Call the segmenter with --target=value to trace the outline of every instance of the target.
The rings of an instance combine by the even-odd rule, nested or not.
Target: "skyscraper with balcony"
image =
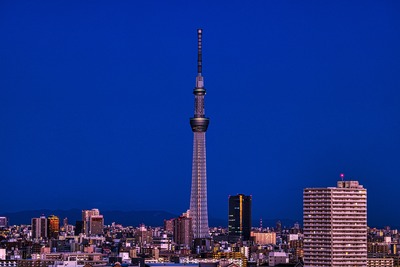
[[[192,179],[190,205],[190,211],[189,215],[192,220],[192,224],[193,234],[195,239],[209,238],[208,218],[207,201],[207,189],[206,166],[206,141],[205,136],[209,123],[209,118],[205,118],[204,99],[206,92],[204,85],[204,80],[202,74],[202,29],[197,29],[198,41],[198,53],[197,68],[196,85],[193,91],[195,98],[194,115],[190,120],[191,127],[194,134],[193,145],[192,174]]]
[[[363,267],[367,266],[367,190],[357,181],[338,181],[337,187],[319,188],[305,188],[303,194],[303,212],[304,234],[304,266],[311,267]]]

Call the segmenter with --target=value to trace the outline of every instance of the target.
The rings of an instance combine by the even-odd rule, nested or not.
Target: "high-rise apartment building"
[[[43,215],[39,218],[32,218],[31,222],[32,232],[32,238],[40,239],[41,238],[46,238],[48,237],[48,233],[47,218]]]
[[[229,196],[229,208],[228,229],[229,239],[231,242],[242,241],[246,241],[250,239],[251,228],[252,224],[251,222],[252,218],[251,214],[252,198],[251,196],[246,196],[242,194],[239,194],[235,196]]]
[[[179,217],[174,219],[173,220],[173,231],[174,241],[175,243],[184,247],[189,248],[192,246],[193,237],[192,226],[192,220],[193,219],[182,216]]]
[[[104,221],[103,215],[92,215],[94,216],[90,216],[89,225],[89,231],[90,235],[103,235]]]
[[[194,134],[193,145],[192,176],[191,194],[190,203],[190,217],[192,220],[192,225],[194,238],[204,239],[209,237],[208,217],[207,200],[207,190],[206,167],[206,140],[205,136],[209,123],[209,118],[205,118],[204,99],[207,90],[204,87],[204,80],[202,74],[202,30],[198,28],[198,53],[197,70],[196,85],[193,91],[195,98],[194,116],[190,120],[191,127]]]
[[[54,215],[51,215],[47,218],[48,222],[48,236],[52,238],[58,238],[59,234],[60,225],[58,217]]]
[[[91,224],[91,219],[89,219],[93,216],[100,216],[100,213],[98,209],[93,209],[91,210],[82,210],[83,231],[84,234],[88,236],[91,234],[91,228],[90,230]],[[96,222],[99,220],[95,220]]]
[[[305,188],[303,194],[303,211],[304,233],[304,266],[311,267],[363,267],[367,266],[367,190],[357,181],[338,181],[337,187],[319,188]]]

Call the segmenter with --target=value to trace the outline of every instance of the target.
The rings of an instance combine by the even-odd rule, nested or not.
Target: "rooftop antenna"
[[[344,174],[342,172],[340,175],[340,176],[343,183],[344,178]]]

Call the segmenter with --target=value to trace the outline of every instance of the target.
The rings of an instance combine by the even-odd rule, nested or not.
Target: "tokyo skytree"
[[[196,85],[193,91],[195,97],[194,108],[194,116],[190,120],[191,127],[194,134],[193,145],[192,176],[190,207],[190,211],[189,215],[192,220],[193,238],[207,238],[209,235],[207,201],[207,189],[206,166],[206,147],[205,134],[207,130],[210,119],[205,117],[204,102],[204,97],[206,93],[204,86],[204,80],[202,74],[202,29],[197,29],[198,39],[198,51],[197,70]]]

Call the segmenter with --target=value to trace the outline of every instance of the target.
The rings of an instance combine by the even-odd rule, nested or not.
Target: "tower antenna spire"
[[[198,29],[197,31],[198,35],[198,52],[197,69],[198,75],[200,75],[201,77],[202,71],[202,29]]]

